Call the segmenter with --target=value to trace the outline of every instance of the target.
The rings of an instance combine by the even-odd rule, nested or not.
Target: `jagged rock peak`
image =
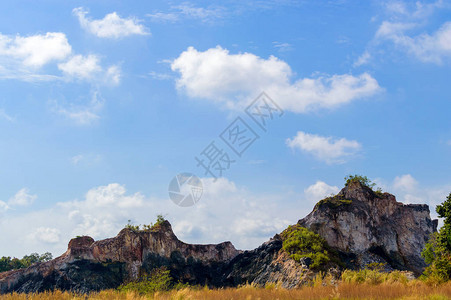
[[[374,199],[376,196],[373,190],[367,186],[363,184],[358,181],[351,181],[336,195],[346,198],[346,199],[355,200],[365,201]]]
[[[382,262],[392,269],[410,270],[420,275],[426,264],[421,256],[421,252],[430,236],[436,229],[437,222],[430,219],[429,205],[421,204],[404,204],[396,201],[395,196],[388,193],[375,192],[367,186],[357,181],[351,181],[336,195],[319,201],[314,210],[307,216],[297,223],[321,235],[330,246],[345,254],[349,259],[348,267],[361,268],[372,262]]]

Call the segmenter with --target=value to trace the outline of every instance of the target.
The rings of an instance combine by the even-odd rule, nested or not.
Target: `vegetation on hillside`
[[[433,234],[423,250],[422,255],[427,263],[429,264],[424,273],[423,278],[430,281],[440,283],[448,281],[451,279],[451,192],[444,202],[436,207],[436,212],[440,218],[444,218],[443,225],[438,232]]]
[[[298,224],[290,226],[281,233],[283,244],[282,248],[289,254],[291,258],[299,262],[304,258],[308,258],[312,261],[308,268],[316,269],[320,269],[330,262],[340,263],[335,252],[330,248],[325,240],[321,236],[306,228]]]
[[[335,209],[343,205],[348,205],[352,204],[352,200],[346,199],[342,196],[341,195],[337,195],[335,196],[327,197],[321,200],[315,205],[314,210],[315,210],[320,207],[325,206],[326,206],[332,209]]]
[[[383,193],[382,189],[379,187],[375,189],[376,185],[377,184],[373,182],[366,176],[364,176],[356,174],[354,175],[349,175],[344,178],[345,180],[345,186],[347,186],[352,183],[354,182],[358,182],[364,186],[365,186],[372,190],[379,196],[381,196]]]
[[[140,225],[133,225],[130,219],[128,222],[125,226],[125,228],[127,228],[135,232],[144,231],[153,231],[157,230],[162,223],[166,220],[162,214],[158,214],[155,223],[146,224]],[[141,228],[142,225],[142,230]]]
[[[45,253],[41,255],[37,253],[33,253],[29,255],[25,255],[22,259],[16,258],[6,257],[4,256],[0,258],[0,272],[8,271],[10,270],[17,269],[26,268],[37,262],[44,262],[48,261],[52,259],[52,254],[48,252]]]

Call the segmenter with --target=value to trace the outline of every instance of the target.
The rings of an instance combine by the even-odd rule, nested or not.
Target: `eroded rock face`
[[[222,281],[224,286],[234,287],[239,285],[248,283],[263,287],[270,283],[279,284],[284,288],[293,288],[301,286],[313,278],[315,273],[306,266],[299,263],[290,258],[288,254],[282,251],[282,241],[279,235],[276,236],[256,249],[239,254],[225,267]]]
[[[309,228],[322,236],[327,241],[329,245],[346,254],[349,258],[347,267],[360,268],[371,262],[383,262],[393,269],[408,270],[418,274],[424,270],[425,263],[421,256],[421,252],[431,233],[436,232],[437,223],[431,220],[428,205],[412,204],[404,204],[397,202],[395,196],[387,193],[375,193],[371,189],[356,182],[352,182],[334,197],[320,201],[312,212],[298,223],[302,226]]]
[[[135,231],[127,228],[120,231],[116,237],[98,241],[86,236],[73,239],[69,242],[68,249],[64,254],[48,262],[34,264],[30,268],[0,273],[0,293],[17,292],[39,292],[56,289],[86,292],[115,288],[126,281],[135,279],[145,273],[149,274],[155,268],[166,267],[175,281],[198,285],[207,284],[212,287],[233,287],[241,284],[250,283],[263,286],[269,283],[276,283],[287,289],[303,285],[315,276],[315,272],[309,270],[307,261],[297,262],[290,258],[282,249],[282,241],[280,235],[276,236],[256,249],[249,251],[238,251],[230,242],[208,245],[195,245],[183,243],[174,236],[170,223],[166,221],[148,231]],[[320,201],[309,215],[297,222],[322,236],[332,248],[338,251],[348,268],[356,269],[365,267],[368,263],[375,262],[387,263],[388,269],[408,270],[420,274],[425,266],[420,254],[431,233],[436,231],[437,223],[430,219],[429,209],[427,205],[405,205],[396,201],[393,195],[386,193],[375,193],[370,189],[358,183],[351,183],[337,195]]]
[[[48,262],[35,264],[28,268],[0,273],[0,293],[6,293],[14,291],[23,292],[39,292],[56,289],[84,292],[94,291],[111,288],[115,288],[125,281],[135,279],[139,276],[142,271],[149,271],[156,267],[167,266],[171,268],[171,275],[173,273],[181,278],[192,276],[192,283],[198,283],[201,276],[206,280],[220,277],[212,266],[223,266],[240,253],[230,242],[213,245],[194,245],[181,242],[174,234],[169,222],[165,221],[149,231],[136,231],[126,228],[120,231],[116,237],[98,241],[86,236],[73,239],[69,242],[68,249],[63,255]],[[185,266],[179,274],[172,269],[174,262],[181,267]]]

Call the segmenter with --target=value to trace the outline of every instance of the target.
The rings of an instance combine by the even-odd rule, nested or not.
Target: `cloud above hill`
[[[251,53],[244,53],[232,54],[226,49],[219,46],[203,51],[198,51],[194,47],[190,47],[171,63],[172,70],[179,73],[180,77],[176,81],[177,88],[184,91],[189,97],[198,98],[213,102],[228,109],[240,109],[248,105],[250,101],[260,93],[264,91],[278,103],[283,109],[298,113],[303,113],[314,110],[323,109],[332,109],[351,102],[373,96],[383,90],[376,80],[369,73],[363,73],[355,76],[350,74],[321,75],[313,78],[307,78],[293,79],[294,74],[290,66],[285,62],[273,56],[265,59]]]

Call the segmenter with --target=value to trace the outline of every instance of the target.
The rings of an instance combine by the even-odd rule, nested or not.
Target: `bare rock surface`
[[[164,267],[168,269],[174,280],[195,285],[208,285],[212,287],[232,287],[248,283],[263,286],[270,284],[277,284],[287,288],[299,287],[313,278],[317,273],[309,269],[308,258],[297,262],[282,250],[283,241],[278,234],[255,250],[245,251],[238,250],[229,242],[205,245],[188,244],[181,241],[174,234],[169,222],[165,221],[147,230],[135,230],[128,228],[121,230],[116,237],[97,241],[87,236],[74,238],[69,243],[67,251],[62,255],[48,262],[34,264],[28,268],[0,273],[0,294],[12,292],[38,292],[57,289],[74,291],[83,293],[118,287],[122,283],[135,279],[144,274],[148,274],[156,268]],[[413,272],[417,275],[423,271],[425,264],[420,254],[430,234],[436,230],[437,222],[431,220],[428,205],[406,204],[398,203],[393,195],[386,193],[375,193],[369,188],[357,182],[351,182],[335,196],[321,200],[309,215],[302,219],[297,223],[321,235],[333,249],[337,251],[347,268],[360,269],[373,262],[386,263],[387,270],[399,269]],[[339,270],[335,268],[334,277],[340,276]]]
[[[211,272],[210,266],[218,262],[223,264],[229,261],[240,253],[230,242],[206,245],[196,245],[183,243],[175,236],[169,222],[165,221],[148,231],[135,231],[128,228],[122,229],[116,237],[98,241],[86,236],[74,238],[69,242],[68,249],[63,255],[47,262],[35,264],[27,268],[0,273],[0,293],[16,292],[38,292],[56,289],[86,292],[111,288],[115,288],[125,281],[136,279],[142,272],[160,265],[157,263],[151,264],[152,258],[156,258],[160,262],[171,262],[175,259],[181,265],[185,264],[198,267],[191,270],[184,270],[184,276],[198,278],[209,274],[199,274],[206,270],[210,271],[211,275],[218,275]]]
[[[375,193],[369,188],[357,182],[352,182],[341,190],[336,196],[324,199],[318,203],[310,214],[297,223],[319,234],[327,241],[329,245],[347,255],[349,259],[348,266],[354,268],[363,268],[367,263],[378,262],[386,263],[389,268],[412,271],[416,274],[420,274],[426,265],[420,254],[432,232],[436,231],[437,224],[436,220],[431,220],[429,206],[422,204],[404,204],[397,202],[395,196],[388,193]]]

